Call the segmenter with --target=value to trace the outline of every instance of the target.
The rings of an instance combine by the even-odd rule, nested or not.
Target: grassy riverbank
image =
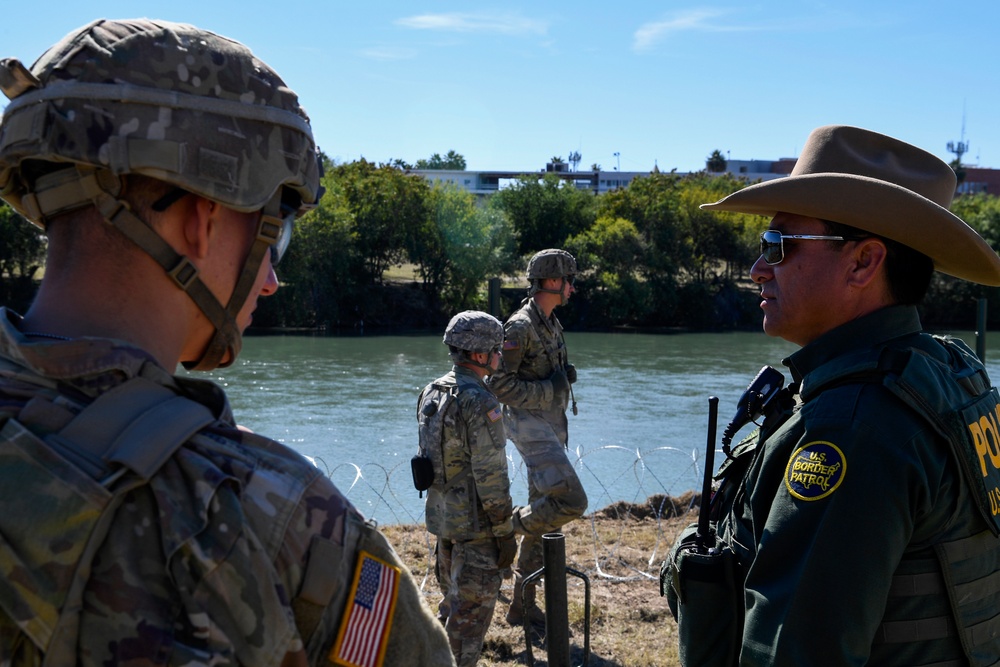
[[[679,530],[695,519],[695,514],[685,512],[691,501],[689,495],[671,503],[681,511],[680,517],[659,520],[647,505],[618,504],[588,515],[564,528],[567,567],[583,572],[591,582],[590,665],[594,667],[670,667],[678,665],[676,626],[664,598],[659,595],[658,573],[660,564]],[[504,581],[492,624],[487,635],[480,664],[489,667],[503,667],[529,664],[523,629],[509,627],[504,619],[512,591],[512,579]],[[433,575],[430,553],[434,539],[420,526],[385,526],[384,530],[425,591],[433,608],[440,599]],[[585,585],[579,578],[569,577],[567,581],[572,660],[573,665],[582,665],[585,641]],[[536,665],[548,664],[545,645],[535,642],[532,650]],[[537,596],[541,602],[544,598],[541,587]]]

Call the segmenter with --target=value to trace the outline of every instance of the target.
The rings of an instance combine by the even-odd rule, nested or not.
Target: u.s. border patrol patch
[[[837,489],[845,477],[847,461],[843,453],[835,444],[824,441],[813,441],[798,449],[792,456],[787,465],[784,478],[787,489],[796,498],[807,501],[814,501],[827,497]]]

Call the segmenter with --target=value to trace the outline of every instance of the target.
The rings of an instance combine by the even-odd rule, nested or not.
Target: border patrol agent
[[[535,603],[535,586],[530,586],[523,592],[528,609],[522,609],[522,579],[543,566],[541,537],[582,516],[587,508],[587,495],[566,453],[568,445],[567,409],[577,377],[575,367],[569,363],[562,326],[554,312],[555,308],[566,304],[573,293],[577,266],[574,256],[562,249],[546,249],[535,254],[528,263],[529,296],[505,324],[504,363],[501,372],[490,378],[490,386],[505,407],[507,432],[523,459],[527,470],[529,496],[527,505],[517,508],[514,519],[518,532],[523,534],[515,575],[513,598],[506,619],[511,625],[522,625],[525,612],[536,631],[544,632],[544,616]]]
[[[948,210],[957,185],[954,170],[933,155],[888,136],[853,127],[827,126],[812,132],[790,177],[750,186],[702,208],[771,216],[751,276],[760,288],[765,332],[802,346],[784,362],[794,379],[758,430],[740,444],[720,472],[721,486],[711,502],[718,533],[717,554],[731,553],[738,565],[731,581],[737,588],[733,614],[700,603],[709,596],[707,578],[675,576],[670,593],[679,613],[680,646],[684,664],[801,665],[993,665],[1000,659],[1000,424],[997,396],[982,364],[962,341],[922,333],[916,308],[935,270],[985,285],[1000,285],[1000,257],[976,232]],[[709,646],[708,633],[730,619],[729,638]]]
[[[478,662],[484,639],[491,621],[505,570],[512,564],[517,548],[512,519],[512,503],[501,405],[483,381],[500,366],[503,328],[498,319],[482,311],[464,311],[451,318],[443,338],[454,364],[450,372],[425,387],[418,398],[417,415],[422,449],[433,462],[436,478],[428,490],[425,519],[428,531],[437,536],[437,578],[444,597],[438,617],[444,622],[456,661],[461,666],[474,667]]]
[[[314,466],[282,444],[237,427],[223,391],[210,382],[172,375],[178,363],[203,371],[233,363],[258,298],[278,289],[273,268],[286,248],[295,218],[315,205],[321,193],[319,163],[307,115],[282,79],[241,44],[192,26],[147,19],[93,22],[69,34],[28,68],[13,58],[0,62],[0,88],[10,100],[0,123],[0,193],[16,210],[48,233],[46,276],[25,317],[0,309],[0,620],[0,663],[7,665],[158,665],[453,664],[445,634],[424,601],[412,577],[385,539]]]

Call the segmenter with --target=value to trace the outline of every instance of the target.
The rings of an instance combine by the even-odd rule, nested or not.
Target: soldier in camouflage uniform
[[[521,625],[525,612],[537,630],[544,630],[544,617],[534,602],[535,591],[532,585],[523,590],[528,609],[522,607],[522,579],[542,566],[541,535],[558,530],[567,523],[582,516],[587,507],[587,495],[567,456],[568,434],[566,411],[576,377],[575,367],[569,363],[561,324],[553,312],[555,308],[566,303],[573,292],[577,266],[572,254],[560,249],[546,249],[534,255],[528,263],[529,296],[505,324],[504,369],[489,380],[491,388],[505,406],[505,425],[527,468],[529,504],[516,510],[514,520],[518,532],[524,534],[516,567],[513,600],[506,618],[510,624]]]
[[[483,379],[497,370],[501,358],[502,324],[488,313],[467,310],[454,316],[447,326],[443,339],[455,364],[450,372],[426,386],[418,398],[417,412],[421,442],[435,466],[435,483],[427,490],[426,523],[428,531],[437,536],[437,577],[443,596],[439,616],[444,623],[458,666],[475,667],[493,614],[502,579],[502,571],[512,564],[517,548],[512,521],[512,505],[501,407]],[[447,395],[451,400],[441,401]]]
[[[0,88],[11,101],[0,120],[0,191],[6,202],[49,234],[44,282],[25,317],[0,309],[0,582],[0,664],[157,665],[453,664],[446,637],[407,570],[386,540],[313,465],[280,443],[237,428],[223,390],[211,383],[172,375],[178,363],[204,371],[233,363],[258,298],[278,289],[273,267],[286,247],[296,217],[315,205],[321,193],[317,154],[308,119],[290,88],[243,45],[191,26],[152,20],[99,21],[75,30],[29,68],[12,59],[0,61]],[[376,621],[374,630],[361,627],[363,615]]]

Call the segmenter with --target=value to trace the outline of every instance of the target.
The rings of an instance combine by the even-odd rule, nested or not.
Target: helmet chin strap
[[[560,295],[561,305],[565,306],[568,302],[568,299],[565,294],[565,288],[567,283],[566,276],[562,276],[560,279],[561,281],[559,289],[548,289],[541,286],[545,279],[536,279],[530,291],[529,295],[533,295],[540,292]]]
[[[81,177],[78,181],[83,192],[109,224],[115,227],[156,261],[180,289],[186,293],[205,315],[216,331],[199,359],[181,362],[188,370],[210,370],[231,365],[242,348],[242,334],[236,319],[254,285],[265,254],[278,238],[281,228],[270,220],[280,219],[280,188],[266,207],[257,228],[256,237],[244,262],[243,268],[225,308],[199,277],[199,271],[188,258],[179,254],[151,227],[132,212],[129,204],[104,188],[94,169],[78,167]]]
[[[484,373],[488,376],[492,375],[500,369],[495,370],[489,366],[489,357],[490,353],[487,353],[487,363],[483,364],[476,361],[471,358],[470,353],[464,352],[460,361],[455,362],[458,365],[463,365],[472,366],[483,369],[487,373]],[[502,366],[502,354],[500,357]]]
[[[195,362],[182,362],[187,370],[210,370],[231,365],[238,355],[242,346],[242,335],[237,322],[238,315],[244,306],[255,283],[265,255],[276,242],[281,228],[270,220],[280,220],[281,189],[280,188],[265,208],[258,223],[255,239],[245,260],[241,273],[221,319],[214,319],[203,307],[202,309],[215,327],[215,333],[200,359]],[[199,300],[194,301],[201,307]]]

